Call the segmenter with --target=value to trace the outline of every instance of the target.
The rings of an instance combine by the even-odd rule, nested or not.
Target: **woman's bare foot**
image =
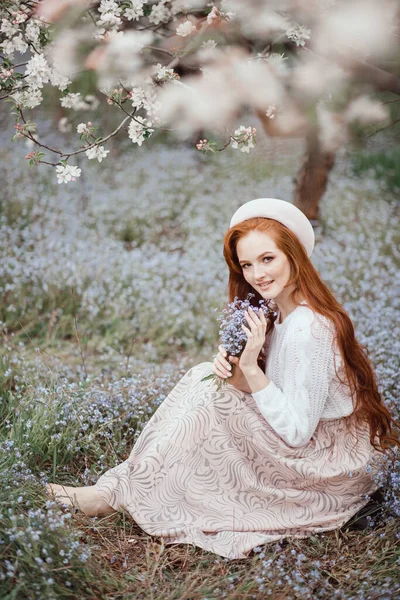
[[[79,487],[66,486],[57,484],[48,484],[46,487],[47,492],[56,502],[80,509],[84,513],[88,516],[104,516],[117,512],[103,500],[95,489],[95,486]]]

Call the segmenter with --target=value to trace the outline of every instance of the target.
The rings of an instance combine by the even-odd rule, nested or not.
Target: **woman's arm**
[[[244,374],[252,390],[252,394],[260,411],[273,429],[289,445],[294,447],[306,444],[311,438],[320,419],[328,394],[330,380],[332,376],[333,344],[334,335],[331,327],[325,326],[330,322],[325,318],[326,325],[322,324],[319,320],[312,325],[306,321],[302,324],[296,325],[292,332],[291,339],[286,348],[284,370],[281,379],[283,384],[281,389],[266,377],[263,373],[256,370],[244,370]],[[265,385],[261,387],[263,380]]]

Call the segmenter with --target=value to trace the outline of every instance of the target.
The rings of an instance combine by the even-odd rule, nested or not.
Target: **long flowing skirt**
[[[211,372],[211,363],[201,363],[187,372],[147,422],[136,442],[128,459],[103,474],[95,485],[102,498],[116,510],[125,509],[145,532],[165,539],[165,544],[189,543],[221,556],[233,559],[246,557],[254,547],[290,536],[299,538],[340,527],[369,501],[364,496],[378,489],[366,467],[371,460],[377,462],[377,453],[370,444],[367,430],[358,427],[353,433],[346,430],[344,419],[321,420],[311,440],[302,447],[292,448],[279,437],[261,414],[252,396],[226,383],[218,392],[213,381],[200,381]]]

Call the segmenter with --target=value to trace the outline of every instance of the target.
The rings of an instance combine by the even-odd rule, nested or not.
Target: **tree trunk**
[[[329,175],[335,161],[335,153],[332,151],[327,151],[322,148],[316,131],[314,129],[307,137],[305,156],[301,167],[297,175],[295,192],[294,203],[311,221],[317,221],[319,217],[319,203],[326,189]]]

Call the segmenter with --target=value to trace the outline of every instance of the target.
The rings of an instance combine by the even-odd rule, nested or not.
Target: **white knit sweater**
[[[303,302],[279,324],[279,314],[272,331],[267,337],[267,351],[266,374],[270,382],[264,389],[252,394],[261,413],[278,435],[289,445],[294,447],[301,446],[309,442],[313,435],[320,419],[334,419],[349,415],[353,412],[353,406],[348,386],[341,384],[335,375],[335,364],[342,380],[345,381],[342,359],[337,345],[333,343],[334,333],[334,324],[322,315],[315,313]]]

